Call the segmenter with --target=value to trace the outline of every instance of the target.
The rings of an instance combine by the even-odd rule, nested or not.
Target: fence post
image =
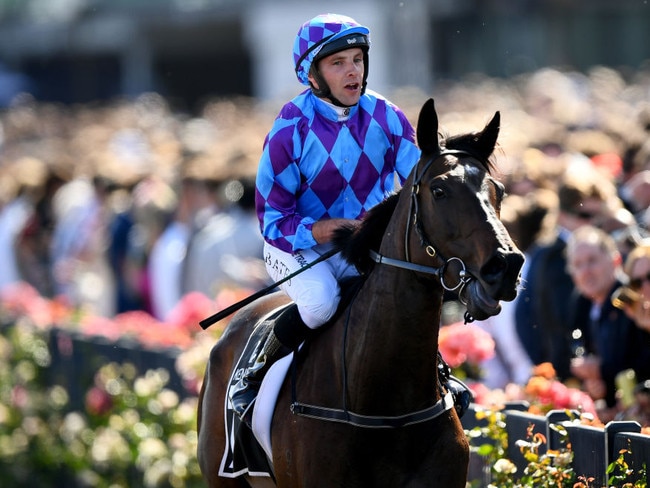
[[[607,467],[619,457],[619,452],[623,449],[631,450],[631,456],[625,457],[628,464],[633,471],[632,477],[637,478],[633,481],[640,479],[640,471],[650,458],[650,436],[642,436],[633,447],[632,442],[633,438],[629,435],[641,433],[641,425],[635,421],[612,421],[605,426],[606,440],[606,457],[605,466]],[[629,445],[620,445],[623,444],[616,441],[619,436],[622,440],[629,439]],[[607,486],[609,486],[609,474],[607,474]]]

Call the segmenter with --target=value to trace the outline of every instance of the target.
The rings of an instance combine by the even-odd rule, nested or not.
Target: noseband
[[[417,264],[410,261],[409,250],[409,241],[411,221],[409,217],[405,234],[405,260],[394,259],[382,255],[370,249],[370,257],[374,262],[404,269],[433,275],[438,278],[443,289],[456,293],[462,304],[467,305],[462,297],[462,291],[474,278],[467,270],[464,261],[457,257],[446,258],[438,251],[425,234],[419,219],[419,208],[418,195],[422,178],[436,159],[449,155],[463,155],[471,157],[477,157],[466,151],[449,149],[445,149],[436,156],[428,159],[419,175],[417,165],[414,171],[413,183],[411,187],[411,195],[409,215],[412,215],[413,225],[427,254],[432,258],[438,257],[444,263],[439,267],[435,267]],[[449,286],[445,281],[444,277],[448,267],[451,262],[458,262],[461,268],[458,274],[458,283],[454,286]]]

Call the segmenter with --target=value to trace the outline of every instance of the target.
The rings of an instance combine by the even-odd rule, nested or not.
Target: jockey
[[[264,256],[267,271],[273,280],[278,281],[304,267],[331,249],[331,240],[335,229],[347,225],[356,225],[364,214],[394,190],[396,177],[402,184],[421,155],[414,141],[414,129],[400,109],[382,96],[366,89],[370,42],[368,28],[343,15],[325,14],[309,20],[300,27],[294,43],[293,54],[295,70],[298,80],[309,88],[283,106],[265,140],[256,180],[256,207],[261,231],[265,241]],[[274,361],[295,349],[303,342],[308,332],[326,323],[335,313],[340,300],[340,279],[358,274],[355,268],[336,254],[281,284],[281,289],[298,305],[289,309],[295,317],[280,322],[255,350],[260,351],[255,362],[229,391],[233,410],[242,417],[255,397],[263,376]]]

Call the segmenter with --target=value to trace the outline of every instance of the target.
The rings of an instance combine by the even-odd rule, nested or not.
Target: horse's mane
[[[369,256],[369,250],[378,250],[387,226],[397,204],[399,192],[392,194],[365,214],[359,227],[345,226],[336,230],[333,240],[334,246],[341,250],[342,256],[350,263],[356,266],[360,273],[367,273],[372,267],[374,263]]]

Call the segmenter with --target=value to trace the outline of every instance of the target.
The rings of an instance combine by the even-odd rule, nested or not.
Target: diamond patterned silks
[[[394,189],[395,173],[402,182],[420,156],[419,150],[414,143],[414,130],[403,113],[376,93],[370,92],[361,97],[359,104],[351,108],[349,120],[338,122],[336,111],[309,91],[305,91],[283,107],[266,140],[257,176],[257,211],[264,237],[271,244],[287,252],[313,247],[316,243],[311,233],[312,222],[328,218],[359,218]]]

